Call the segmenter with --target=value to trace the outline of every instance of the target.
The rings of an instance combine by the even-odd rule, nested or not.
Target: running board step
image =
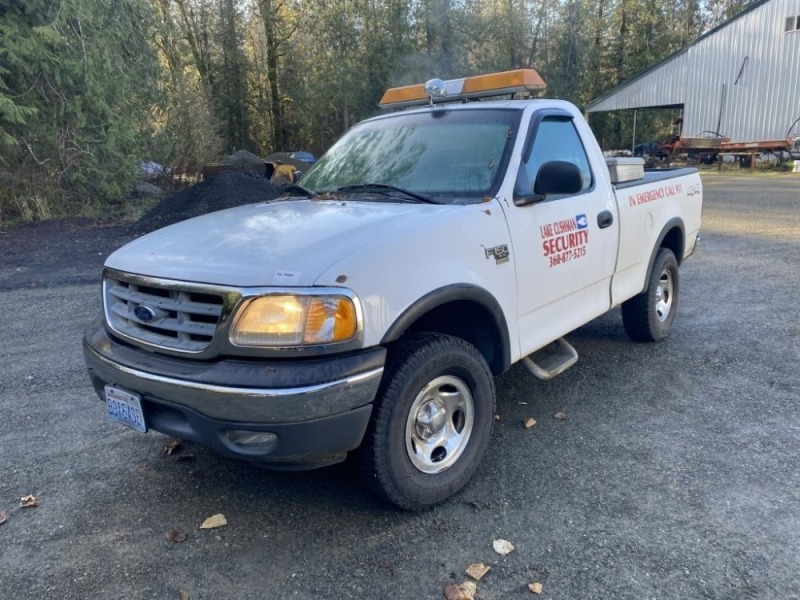
[[[549,380],[560,374],[576,363],[578,359],[578,352],[563,338],[561,338],[532,354],[523,358],[522,362],[532,375],[542,380]],[[537,362],[532,359],[535,355]]]

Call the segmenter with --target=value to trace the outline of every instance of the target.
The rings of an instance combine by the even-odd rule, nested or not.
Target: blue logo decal
[[[588,228],[588,220],[585,214],[581,214],[576,216],[575,219],[578,229],[584,229]]]
[[[144,323],[148,323],[154,320],[157,315],[154,309],[148,306],[144,305],[139,305],[134,308],[134,314],[138,320]]]

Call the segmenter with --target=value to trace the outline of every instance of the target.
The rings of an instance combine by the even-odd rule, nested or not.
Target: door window
[[[535,181],[539,170],[544,162],[559,160],[569,162],[578,166],[583,176],[583,190],[589,189],[593,183],[591,171],[586,153],[579,136],[571,119],[560,117],[545,117],[538,126],[530,157],[526,165],[527,173],[532,186]]]

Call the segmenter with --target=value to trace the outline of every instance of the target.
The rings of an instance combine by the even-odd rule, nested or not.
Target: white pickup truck
[[[364,121],[351,129],[281,198],[209,214],[164,228],[127,244],[107,258],[102,285],[104,316],[85,333],[84,352],[90,376],[112,419],[144,432],[151,429],[208,445],[220,453],[281,469],[306,469],[337,463],[356,448],[369,485],[390,501],[409,510],[427,507],[456,493],[475,471],[490,439],[495,413],[494,377],[521,360],[535,376],[548,379],[575,363],[578,354],[562,336],[621,304],[624,328],[635,341],[658,341],[669,333],[679,299],[679,266],[694,251],[701,221],[701,182],[695,169],[644,171],[639,159],[617,160],[610,170],[585,120],[574,106],[564,101],[511,99],[486,101],[482,97],[540,89],[544,84],[532,69],[389,90],[382,103],[390,108],[419,105]]]

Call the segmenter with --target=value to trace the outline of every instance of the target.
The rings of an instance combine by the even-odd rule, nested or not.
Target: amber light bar
[[[546,84],[535,69],[519,69],[515,70],[444,81],[448,94],[442,98],[434,98],[434,102],[449,102],[473,98],[478,98],[525,92],[540,91],[546,88]],[[384,94],[380,102],[381,108],[395,108],[427,104],[430,100],[423,83],[409,86],[390,88]]]

